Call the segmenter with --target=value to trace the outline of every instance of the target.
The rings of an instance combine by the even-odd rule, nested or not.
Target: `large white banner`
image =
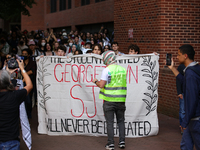
[[[77,55],[69,58],[56,56],[48,56],[41,58],[37,58],[37,77],[38,111],[38,118],[39,124],[38,129],[38,133],[52,135],[79,135],[102,136],[106,136],[106,124],[102,107],[103,103],[103,100],[99,99],[99,93],[100,89],[92,82],[93,78],[100,80],[102,71],[105,67],[101,59],[101,55],[91,54],[86,54],[82,55]],[[125,131],[126,137],[142,137],[154,135],[157,135],[159,129],[158,124],[157,112],[158,92],[158,86],[159,64],[158,62],[159,56],[152,54],[144,55],[125,55],[117,57],[117,63],[127,69],[127,93],[125,117]],[[116,120],[114,124],[115,128],[114,131],[115,135],[118,135],[117,123]]]

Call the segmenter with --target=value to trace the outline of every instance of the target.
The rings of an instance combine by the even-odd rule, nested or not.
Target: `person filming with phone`
[[[185,75],[183,75],[175,68],[173,58],[171,60],[171,64],[168,64],[168,68],[171,69],[174,74],[178,80],[182,83],[183,87],[184,109],[185,107],[185,116],[180,126],[181,130],[183,130],[183,134],[182,139],[180,146],[181,150],[193,150],[194,144],[196,148],[195,149],[200,150],[200,65],[196,62],[194,60],[195,51],[191,45],[182,45],[179,49],[177,58],[180,64],[184,64],[186,68],[183,70],[184,74]]]
[[[24,64],[22,60],[20,61],[16,59],[22,75],[26,84],[26,85],[23,89],[19,90],[15,90],[14,87],[11,82],[11,76],[9,76],[19,68],[14,69],[10,69],[9,70],[8,65],[6,70],[1,70],[0,73],[0,149],[11,149],[19,150],[20,148],[19,135],[19,108],[20,104],[24,101],[29,92],[31,91],[33,86],[31,81],[28,75],[24,69]]]

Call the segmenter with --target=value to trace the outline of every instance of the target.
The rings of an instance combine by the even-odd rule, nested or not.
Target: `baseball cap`
[[[28,45],[35,45],[35,43],[32,38],[28,43]]]
[[[67,33],[65,32],[61,35],[66,36],[67,36]]]

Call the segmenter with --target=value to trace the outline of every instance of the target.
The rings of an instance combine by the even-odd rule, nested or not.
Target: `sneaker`
[[[105,148],[108,150],[114,150],[114,144],[106,144]]]
[[[125,143],[126,142],[122,141],[118,144],[118,147],[122,149],[125,148]]]

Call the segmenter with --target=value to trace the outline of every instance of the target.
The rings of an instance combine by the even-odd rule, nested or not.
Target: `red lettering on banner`
[[[81,82],[81,74],[83,74],[83,81],[84,83],[85,76],[85,72],[84,74],[85,70],[85,65],[81,65],[80,64],[78,74],[79,82]],[[82,72],[81,67],[83,66],[84,70]]]
[[[81,79],[83,83],[85,82],[89,83],[93,81],[94,78],[98,78],[99,74],[98,73],[102,70],[97,68],[101,67],[106,68],[106,66],[97,66],[87,65],[87,68],[86,65],[82,65],[72,64],[74,65],[69,64],[65,64],[65,67],[60,64],[56,64],[54,70],[54,76],[57,82],[71,82],[71,79],[74,82],[81,82]],[[61,74],[61,78],[59,79],[57,75],[59,73]],[[60,66],[60,68],[57,67]],[[71,69],[71,74],[70,72]],[[87,73],[89,72],[90,74]]]
[[[56,70],[57,66],[61,66],[62,68],[62,65],[61,64],[57,64],[54,69],[54,75],[55,79],[59,82],[63,82],[63,76],[64,72],[62,72],[62,76],[61,80],[58,80],[56,74]]]
[[[72,79],[74,82],[78,82],[78,77],[77,75],[77,80],[74,79],[73,74],[73,66],[76,66],[78,70],[77,73],[79,70],[79,69],[78,65],[74,64],[73,64],[71,68],[71,75]]]
[[[134,75],[133,71],[130,65],[128,65],[127,70],[127,74],[129,78],[129,85],[131,81],[131,72],[137,84],[138,82],[138,66],[136,66],[136,77],[135,74]]]
[[[93,66],[92,65],[88,65],[86,69],[86,82],[88,82],[88,83],[93,81],[93,74],[90,74],[91,78],[91,80],[89,82],[87,79],[87,71],[90,66],[93,70]]]
[[[66,74],[70,72],[66,72],[66,67],[67,65],[71,66],[71,64],[65,64],[65,70],[64,75],[65,73],[64,80],[65,82],[69,82],[71,81],[67,81],[66,78]]]
[[[100,74],[96,74],[97,70],[95,69],[98,67],[102,67],[100,66],[95,66],[94,69],[94,78],[98,78],[95,76]]]
[[[74,87],[78,86],[82,88],[81,85],[77,84],[73,86],[70,90],[70,96],[74,99],[80,100],[82,102],[83,110],[81,114],[82,115],[77,116],[73,115],[72,110],[71,108],[71,115],[74,117],[79,118],[83,115],[84,111],[84,105],[83,101],[79,98],[77,98],[72,95],[72,91]]]
[[[95,95],[94,91],[94,87],[98,87],[95,85],[88,85],[85,87],[92,87],[92,91],[94,100],[95,114],[93,116],[89,116],[87,110],[87,106],[86,109],[86,113],[89,118],[91,118],[95,117],[97,112],[96,103]]]

